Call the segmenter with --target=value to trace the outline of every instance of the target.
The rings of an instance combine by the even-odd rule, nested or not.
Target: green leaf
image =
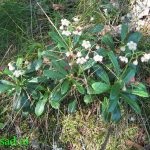
[[[136,70],[135,68],[130,68],[132,67],[128,68],[123,78],[123,80],[126,84],[127,83],[135,76]]]
[[[102,102],[102,109],[101,107],[102,112],[102,116],[104,119],[104,121],[109,122],[110,120],[111,115],[108,110],[109,105],[109,101],[107,97],[104,97],[104,100]]]
[[[117,81],[117,83],[116,81],[112,87],[111,86],[110,99],[115,99],[119,96],[120,92],[120,90],[123,86],[123,85],[122,81]]]
[[[111,52],[108,52],[109,59],[110,59],[114,67],[114,69],[117,75],[121,74],[120,73],[120,68],[116,57],[113,52],[114,51],[109,51]]]
[[[60,103],[56,101],[50,101],[50,103],[52,107],[52,108],[57,109],[61,108],[60,107]]]
[[[5,80],[0,80],[0,94],[8,90],[13,88],[13,83],[10,82]]]
[[[109,85],[102,82],[96,82],[92,84],[92,87],[96,93],[96,94],[100,94],[105,92],[109,90],[110,88],[110,86]]]
[[[116,108],[118,104],[119,100],[119,98],[120,90],[122,86],[121,82],[116,82],[111,88],[110,96],[109,111],[109,112],[113,112]]]
[[[52,60],[52,64],[55,69],[56,70],[60,73],[64,75],[67,75],[68,74],[66,70],[65,69],[65,65],[62,64],[66,63],[62,60],[58,61],[54,60]]]
[[[48,95],[45,95],[44,97],[37,102],[35,109],[35,113],[39,118],[40,114],[41,116],[44,111],[44,108],[48,98]]]
[[[79,93],[84,94],[85,94],[85,90],[82,84],[76,81],[74,82],[76,86],[76,90],[77,89]]]
[[[121,117],[121,113],[119,105],[117,105],[112,113],[112,116],[111,117],[114,122],[118,122],[119,121]]]
[[[109,78],[106,72],[101,66],[97,65],[96,65],[94,66],[93,67],[94,71],[99,78],[105,82],[105,83],[110,84]]]
[[[30,102],[28,97],[25,91],[23,90],[21,90],[21,93],[17,94],[19,93],[15,93],[19,96],[16,96],[16,99],[14,99],[13,106],[14,110],[18,111],[18,110],[22,109],[24,111],[28,111],[30,108]]]
[[[21,67],[21,66],[23,62],[23,58],[18,58],[16,64],[17,67]]]
[[[58,34],[58,33],[51,31],[53,32],[50,32],[48,33],[50,37],[51,37],[54,42],[58,44],[61,49],[61,47],[67,49],[67,47],[63,40]]]
[[[90,28],[88,31],[88,32],[95,33],[101,32],[104,27],[104,25],[100,24],[96,25],[95,26]]]
[[[59,80],[64,78],[66,77],[62,74],[57,72],[58,71],[50,70],[44,70],[44,75],[48,77],[49,78]]]
[[[75,113],[76,111],[77,106],[77,102],[78,101],[74,100],[73,101],[69,103],[68,108],[68,112],[71,113]]]
[[[124,41],[127,36],[128,32],[128,25],[124,24],[122,24],[121,31],[121,37],[122,43]]]
[[[139,84],[135,86],[133,84],[134,87],[131,92],[132,94],[137,95],[141,97],[149,97],[149,94],[148,93],[145,85],[141,83],[139,83]]]
[[[135,33],[131,33],[128,39],[128,42],[132,41],[136,43],[137,43],[141,40],[142,36],[143,35],[139,32],[133,32]]]
[[[139,106],[136,101],[132,99],[129,97],[127,97],[129,96],[121,93],[121,95],[125,102],[130,105],[135,112],[139,114],[141,113],[141,110]]]
[[[48,80],[47,77],[44,77],[40,76],[42,77],[37,77],[33,78],[27,82],[31,83],[42,83],[47,81]]]
[[[84,65],[83,63],[82,67],[84,71],[91,68],[91,67],[97,62],[93,61],[93,59],[88,60]]]
[[[85,95],[84,97],[84,101],[87,105],[88,104],[94,101],[93,100],[93,99],[91,95]]]
[[[35,71],[39,70],[43,63],[41,59],[39,59],[32,62],[32,63],[27,66],[28,71]]]
[[[70,82],[68,80],[64,80],[61,86],[61,93],[62,95],[66,93],[66,91],[67,93],[70,88]]]
[[[102,43],[103,43],[108,46],[110,47],[110,49],[114,50],[114,44],[112,36],[108,34],[107,34],[103,36],[102,39]]]

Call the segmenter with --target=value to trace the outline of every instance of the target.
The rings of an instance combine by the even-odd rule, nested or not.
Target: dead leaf
[[[54,4],[52,5],[53,9],[57,11],[58,10],[64,10],[66,8],[61,4]]]

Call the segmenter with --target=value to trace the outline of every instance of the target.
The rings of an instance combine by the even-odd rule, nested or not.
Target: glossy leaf
[[[94,101],[93,100],[93,99],[91,95],[85,95],[84,97],[84,101],[87,105],[88,104]]]
[[[97,94],[100,94],[105,92],[109,90],[110,88],[110,86],[109,85],[102,82],[96,82],[92,84],[92,87]]]
[[[76,81],[75,80],[76,89],[77,89],[79,93],[84,94],[85,93],[85,89],[82,84]]]
[[[101,66],[97,65],[96,65],[94,66],[93,67],[94,71],[99,78],[105,82],[105,83],[110,84],[109,78],[106,72]]]
[[[117,105],[112,113],[111,117],[114,122],[118,122],[119,121],[121,117],[121,113],[119,105]]]
[[[13,85],[14,84],[10,82],[5,80],[0,80],[0,94],[7,91],[7,90],[12,89]]]
[[[141,83],[137,84],[139,85],[135,85],[131,91],[132,94],[137,95],[141,97],[149,97],[149,95],[145,85]]]
[[[108,46],[109,46],[111,50],[114,50],[114,44],[112,36],[108,34],[107,34],[103,36],[102,39],[102,43],[103,43]]]
[[[94,33],[96,33],[101,32],[104,27],[102,24],[97,24],[99,25],[96,25],[90,28],[89,31],[89,32]]]
[[[44,108],[48,98],[47,94],[46,96],[45,96],[37,102],[35,109],[35,113],[39,118],[40,114],[41,116],[44,111]]]
[[[114,51],[112,51],[108,52],[108,54],[109,58],[112,63],[114,67],[115,72],[118,76],[120,73],[120,68],[116,57],[113,52]]]
[[[123,78],[123,80],[126,84],[127,83],[135,76],[136,70],[135,68],[130,68],[132,67],[128,68]]]
[[[124,94],[121,94],[121,95],[126,103],[130,105],[130,106],[135,112],[139,114],[140,112],[141,114],[141,110],[139,106],[136,101],[132,99],[128,96]]]
[[[44,75],[48,77],[49,78],[59,80],[64,78],[66,77],[62,74],[57,72],[58,71],[50,70],[44,70]]]
[[[77,102],[78,101],[74,100],[73,101],[69,103],[68,108],[68,112],[71,113],[75,113],[76,111],[77,106]]]
[[[70,83],[69,80],[64,80],[61,86],[61,94],[64,94],[69,91],[70,87]]]
[[[122,24],[121,31],[121,40],[124,41],[127,36],[128,32],[128,25],[124,24]]]
[[[141,40],[142,36],[143,35],[139,32],[133,32],[135,33],[131,33],[128,39],[128,42],[132,41],[136,43],[137,43]]]

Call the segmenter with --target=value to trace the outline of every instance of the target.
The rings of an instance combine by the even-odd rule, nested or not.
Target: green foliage
[[[105,121],[110,122],[112,121],[117,122],[121,119],[121,113],[125,106],[129,106],[137,113],[141,112],[140,106],[138,103],[138,96],[143,97],[149,97],[146,87],[143,83],[130,83],[131,79],[134,78],[137,72],[137,66],[132,63],[135,58],[144,54],[137,50],[134,53],[128,49],[130,52],[127,56],[129,60],[128,63],[121,62],[119,57],[115,50],[116,46],[112,36],[109,34],[104,35],[99,39],[95,37],[103,29],[103,25],[93,25],[92,28],[86,29],[85,33],[83,28],[82,34],[74,35],[75,25],[70,23],[69,27],[65,27],[71,35],[67,35],[61,34],[61,30],[49,32],[49,34],[54,43],[42,51],[38,49],[37,55],[31,62],[25,63],[26,60],[22,57],[18,57],[17,61],[9,63],[9,70],[7,69],[3,70],[3,75],[8,76],[11,82],[2,80],[0,82],[0,93],[9,91],[7,93],[14,95],[14,106],[15,110],[22,110],[25,112],[29,112],[34,109],[37,117],[42,115],[46,109],[46,105],[50,105],[53,109],[61,109],[62,104],[68,107],[68,112],[73,113],[77,111],[78,107],[78,101],[81,105],[90,104],[98,99],[101,101],[101,113]],[[128,34],[128,25],[122,25],[120,46],[122,43],[127,44],[125,40],[136,42],[135,45],[141,39],[141,34],[137,32]],[[94,46],[101,42],[102,46],[106,45],[106,49],[98,48],[96,51]],[[79,36],[78,41],[75,40],[75,36]],[[126,54],[126,50],[120,55]],[[47,58],[48,62],[43,61]],[[32,99],[32,105],[29,103]],[[69,100],[74,97],[72,101]]]

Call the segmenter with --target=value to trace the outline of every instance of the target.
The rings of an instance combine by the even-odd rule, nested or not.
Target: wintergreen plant
[[[80,17],[74,17],[72,22],[66,19],[62,19],[58,30],[49,32],[49,34],[54,43],[52,45],[48,46],[46,50],[38,51],[38,57],[31,62],[22,58],[18,58],[16,62],[10,62],[7,69],[6,67],[1,73],[3,77],[7,76],[6,80],[0,80],[0,93],[5,92],[14,96],[13,103],[13,107],[16,111],[21,109],[25,112],[29,112],[34,109],[36,115],[40,117],[46,108],[45,105],[49,103],[53,109],[59,109],[61,105],[67,105],[69,114],[76,111],[79,100],[81,104],[89,104],[96,100],[101,101],[101,113],[105,121],[119,121],[121,117],[121,110],[125,108],[128,104],[136,113],[141,113],[138,99],[141,97],[149,97],[149,95],[144,84],[138,81],[134,81],[140,59],[142,63],[150,61],[150,55],[138,49],[138,43],[142,36],[139,32],[130,33],[127,25],[123,24],[121,28],[120,39],[116,43],[110,33],[100,37],[99,33],[103,30],[104,25],[99,24],[90,26],[92,27],[85,28],[80,21]]]

